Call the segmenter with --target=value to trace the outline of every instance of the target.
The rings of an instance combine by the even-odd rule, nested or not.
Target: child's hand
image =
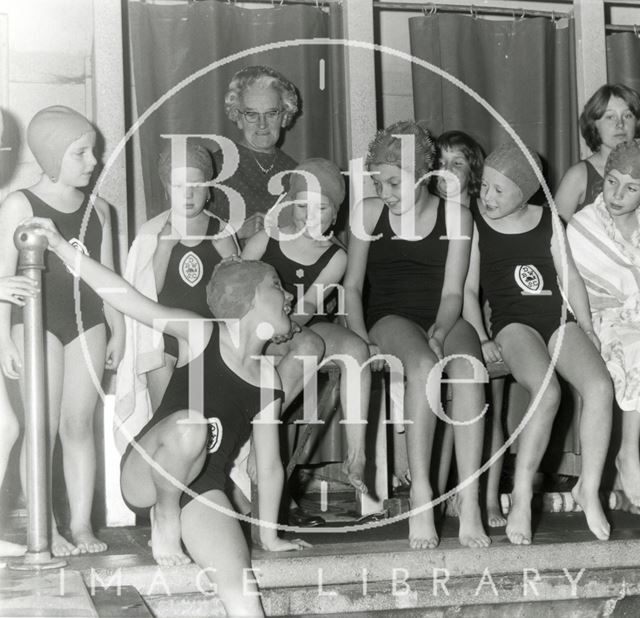
[[[379,349],[378,345],[370,342],[367,342],[369,350],[369,358],[371,358],[380,354],[381,354],[380,347]],[[378,359],[373,361],[370,366],[372,371],[381,371],[384,367],[384,359]]]
[[[22,368],[22,362],[18,350],[13,341],[9,340],[8,342],[0,345],[0,365],[5,376],[10,379],[19,379]]]
[[[236,234],[240,240],[245,240],[251,237],[264,228],[264,213],[255,213],[247,218]]]
[[[120,335],[113,335],[108,341],[105,354],[105,367],[107,370],[116,371],[120,362],[124,354],[125,343],[124,336]]]
[[[10,302],[21,307],[25,305],[25,297],[35,297],[38,293],[38,287],[35,281],[28,277],[24,276],[9,276],[0,278],[0,301]]]
[[[500,349],[498,345],[495,341],[490,339],[483,342],[482,345],[482,352],[484,359],[486,363],[497,363],[503,361]]]
[[[276,537],[268,542],[262,542],[262,548],[267,551],[277,552],[290,551],[298,551],[303,549],[312,547],[311,544],[301,539],[286,540],[278,537]]]
[[[282,343],[291,339],[298,333],[302,330],[301,328],[295,321],[291,320],[291,328],[289,332],[285,335],[277,335],[272,338],[272,342],[276,344]]]
[[[34,232],[47,238],[50,249],[56,249],[65,240],[60,234],[51,219],[39,217],[31,217],[26,219],[21,223],[24,225],[29,225],[34,231]]]
[[[429,348],[433,351],[439,361],[444,358],[444,350],[443,343],[437,335],[436,337],[436,326],[434,323],[431,327],[427,333],[428,339],[428,344]]]

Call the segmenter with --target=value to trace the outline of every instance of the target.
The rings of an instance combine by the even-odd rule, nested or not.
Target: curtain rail
[[[342,4],[343,0],[215,0],[221,3],[231,4],[235,5],[239,3],[246,4],[270,4],[275,7],[283,5],[297,4],[306,5],[314,5],[320,8],[325,5],[337,4],[336,5]],[[192,3],[207,0],[131,0],[129,1],[139,2],[143,4],[169,4]]]
[[[604,3],[608,5],[630,5],[638,8],[638,4],[637,0],[604,0]]]
[[[570,9],[557,11],[514,8],[482,6],[478,6],[471,3],[468,6],[448,4],[442,4],[438,2],[415,3],[409,2],[389,2],[382,0],[373,0],[373,5],[374,9],[388,10],[405,10],[422,11],[428,14],[435,14],[439,12],[465,13],[472,16],[481,15],[501,15],[518,18],[523,17],[537,17],[560,18],[573,16]]]
[[[627,32],[627,31],[636,33],[636,35],[640,36],[640,26],[636,24],[637,25],[619,25],[609,24],[605,26],[605,29],[609,31],[622,32]]]

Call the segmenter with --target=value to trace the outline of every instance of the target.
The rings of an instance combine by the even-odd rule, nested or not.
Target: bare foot
[[[160,566],[176,566],[190,563],[191,561],[187,555],[182,551],[181,547],[180,524],[179,513],[165,512],[169,509],[158,509],[157,506],[152,507],[150,512],[151,518],[151,544],[153,557]]]
[[[363,453],[361,456],[352,458],[350,456],[343,464],[343,472],[348,478],[350,484],[358,491],[364,494],[368,492],[364,479],[365,461]]]
[[[439,538],[435,528],[434,515],[434,509],[431,507],[410,516],[409,521],[409,544],[412,549],[434,549],[439,543]],[[432,498],[429,492],[424,492],[422,495],[412,487],[411,492],[411,509],[416,509],[430,502]]]
[[[459,541],[461,545],[469,547],[488,547],[492,541],[486,533],[482,524],[480,507],[477,500],[465,497],[458,496],[458,509],[460,522],[459,531]]]
[[[494,528],[506,526],[507,520],[504,516],[500,505],[498,501],[487,499],[487,505],[486,509],[487,513],[487,518],[488,526]]]
[[[630,502],[636,506],[640,506],[640,458],[636,457],[623,457],[619,452],[615,462],[623,489]]]
[[[81,554],[88,553],[98,553],[106,551],[107,547],[107,544],[101,541],[95,536],[90,528],[87,528],[71,532],[72,539]]]
[[[599,497],[598,492],[586,492],[580,478],[571,492],[571,493],[576,502],[581,506],[586,518],[588,526],[594,535],[600,540],[608,540],[610,535],[610,526],[602,507]]]
[[[51,551],[52,555],[56,557],[61,557],[78,555],[80,552],[78,548],[70,542],[65,539],[55,528],[52,532]]]
[[[507,518],[506,535],[511,543],[517,545],[530,545],[532,540],[531,523],[531,495],[524,499],[521,499],[512,494],[512,506]]]
[[[11,557],[22,556],[25,554],[27,549],[25,545],[18,544],[3,540],[0,540],[0,556],[6,557],[13,556]]]

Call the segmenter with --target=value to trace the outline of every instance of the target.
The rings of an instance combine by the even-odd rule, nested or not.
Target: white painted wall
[[[6,143],[6,135],[4,147],[18,148],[19,164],[8,185],[0,188],[0,200],[11,190],[31,184],[38,178],[39,169],[26,145],[24,132],[28,123],[36,111],[48,105],[63,104],[73,108],[92,118],[91,71],[91,53],[93,33],[93,0],[0,0],[0,15],[6,15],[8,26],[8,73],[0,67],[0,88],[5,88],[4,115],[13,117],[19,128],[19,143]],[[5,116],[5,128],[9,121]]]

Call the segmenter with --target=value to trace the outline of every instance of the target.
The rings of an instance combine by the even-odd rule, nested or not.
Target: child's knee
[[[303,331],[297,334],[292,341],[292,346],[295,356],[311,356],[319,359],[324,356],[325,346],[323,339],[316,333],[308,329],[304,329]]]
[[[19,437],[20,429],[19,423],[13,414],[5,414],[0,417],[0,448],[11,449]]]
[[[83,416],[78,415],[71,418],[66,418],[63,414],[60,419],[59,430],[60,439],[63,445],[69,442],[81,442],[94,439],[93,426],[93,419],[91,415]]]
[[[185,413],[176,419],[175,423],[169,424],[163,432],[161,443],[165,448],[169,448],[177,457],[192,458],[196,458],[204,449],[206,445],[208,436],[208,425],[205,419],[201,416],[196,420],[190,418],[187,410]]]

